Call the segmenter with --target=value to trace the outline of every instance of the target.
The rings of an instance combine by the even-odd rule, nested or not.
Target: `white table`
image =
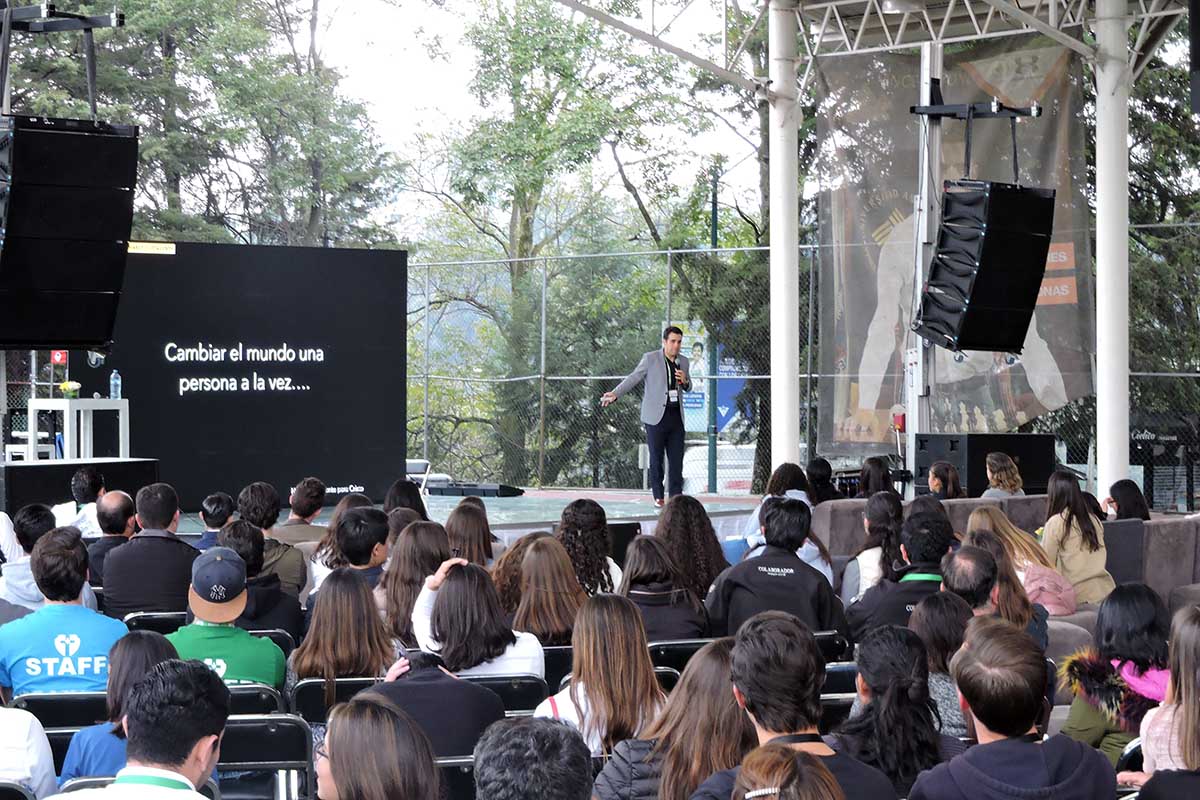
[[[27,406],[28,432],[26,459],[32,461],[37,459],[36,445],[38,438],[37,412],[45,410],[62,412],[64,419],[63,431],[64,441],[64,457],[68,459],[77,458],[93,458],[93,411],[114,411],[118,416],[119,458],[130,457],[129,436],[129,412],[128,399],[46,398],[30,399]]]

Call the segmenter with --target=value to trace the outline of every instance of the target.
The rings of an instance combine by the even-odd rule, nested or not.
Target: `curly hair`
[[[729,566],[709,517],[702,504],[692,496],[678,495],[671,498],[665,505],[655,531],[655,537],[666,546],[671,558],[683,581],[681,588],[689,589],[700,600],[707,596],[709,588],[721,572]]]
[[[611,593],[615,590],[609,570],[607,559],[611,550],[611,541],[604,510],[598,503],[589,499],[578,499],[564,507],[556,536],[569,555],[579,583],[588,594]]]

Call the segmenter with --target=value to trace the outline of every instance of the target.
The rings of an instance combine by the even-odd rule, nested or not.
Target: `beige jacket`
[[[1115,582],[1106,570],[1107,555],[1101,523],[1095,516],[1090,518],[1096,529],[1100,531],[1099,548],[1091,552],[1085,547],[1078,521],[1074,521],[1069,530],[1066,524],[1066,511],[1045,522],[1042,545],[1047,555],[1054,564],[1058,572],[1074,586],[1077,602],[1100,604],[1115,587]]]

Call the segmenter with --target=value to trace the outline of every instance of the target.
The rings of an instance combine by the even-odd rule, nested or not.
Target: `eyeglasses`
[[[324,739],[314,748],[314,761],[320,759],[328,759],[328,752],[326,742]]]

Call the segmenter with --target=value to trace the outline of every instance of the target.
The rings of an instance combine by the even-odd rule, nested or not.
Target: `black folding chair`
[[[673,690],[680,680],[680,673],[672,668],[666,667],[654,667],[655,675],[661,689],[668,694]],[[572,676],[570,672],[562,677],[558,686],[557,691],[561,691],[569,685]]]
[[[818,631],[814,635],[823,657],[827,663],[843,661],[848,655],[849,644],[846,638],[840,633],[836,631]]]
[[[435,759],[435,763],[439,769],[445,791],[444,796],[447,800],[475,800],[476,796],[473,772],[473,756],[447,757]]]
[[[315,792],[315,774],[313,770],[313,733],[307,722],[298,716],[287,714],[233,715],[228,718],[223,737],[217,770],[245,772],[277,772],[272,781],[236,781],[237,796],[246,800],[274,800],[279,797],[290,798],[308,797]]]
[[[310,724],[322,724],[326,722],[328,710],[331,706],[326,704],[326,680],[319,678],[310,678],[298,681],[289,694],[288,703],[292,713],[297,715]],[[334,704],[348,701],[359,692],[378,684],[380,680],[376,678],[335,678]]]
[[[849,718],[857,693],[839,693],[827,694],[823,693],[820,698],[821,706],[821,719],[819,725],[819,733],[826,734],[833,730],[844,721]]]
[[[125,616],[123,620],[131,631],[140,630],[147,630],[157,632],[164,635],[172,634],[182,627],[187,624],[187,612],[133,612]]]
[[[232,684],[228,685],[231,695],[231,714],[264,714],[283,713],[287,711],[287,707],[280,693],[272,687],[264,684],[251,683],[245,684]]]
[[[653,642],[649,644],[651,659],[655,667],[668,667],[682,673],[691,657],[704,646],[714,640],[710,639],[688,639],[684,640],[677,640]]]
[[[1116,772],[1128,771],[1139,772],[1143,769],[1143,762],[1142,743],[1140,737],[1134,739],[1128,743],[1120,755],[1116,764]]]
[[[107,717],[107,697],[105,692],[80,692],[76,693],[36,693],[20,695],[12,700],[11,707],[24,709],[37,718],[45,730],[54,759],[56,774],[61,772],[70,741],[76,732],[82,728],[105,721]]]
[[[563,677],[569,675],[572,669],[573,653],[571,646],[552,646],[543,648],[545,665],[545,680],[548,687],[557,686],[561,684]]]
[[[249,631],[253,636],[261,638],[268,638],[278,646],[283,653],[285,660],[296,648],[296,643],[291,634],[284,630],[278,629],[271,629],[267,630],[257,630]]]
[[[535,675],[522,674],[520,675],[475,676],[460,676],[465,680],[490,689],[501,697],[507,716],[529,716],[549,695],[548,685],[544,679]]]
[[[853,662],[835,662],[826,665],[826,677],[822,689],[822,694],[857,694],[856,680],[858,673],[857,665]]]
[[[17,783],[5,781],[0,781],[0,800],[37,800],[33,793]]]

